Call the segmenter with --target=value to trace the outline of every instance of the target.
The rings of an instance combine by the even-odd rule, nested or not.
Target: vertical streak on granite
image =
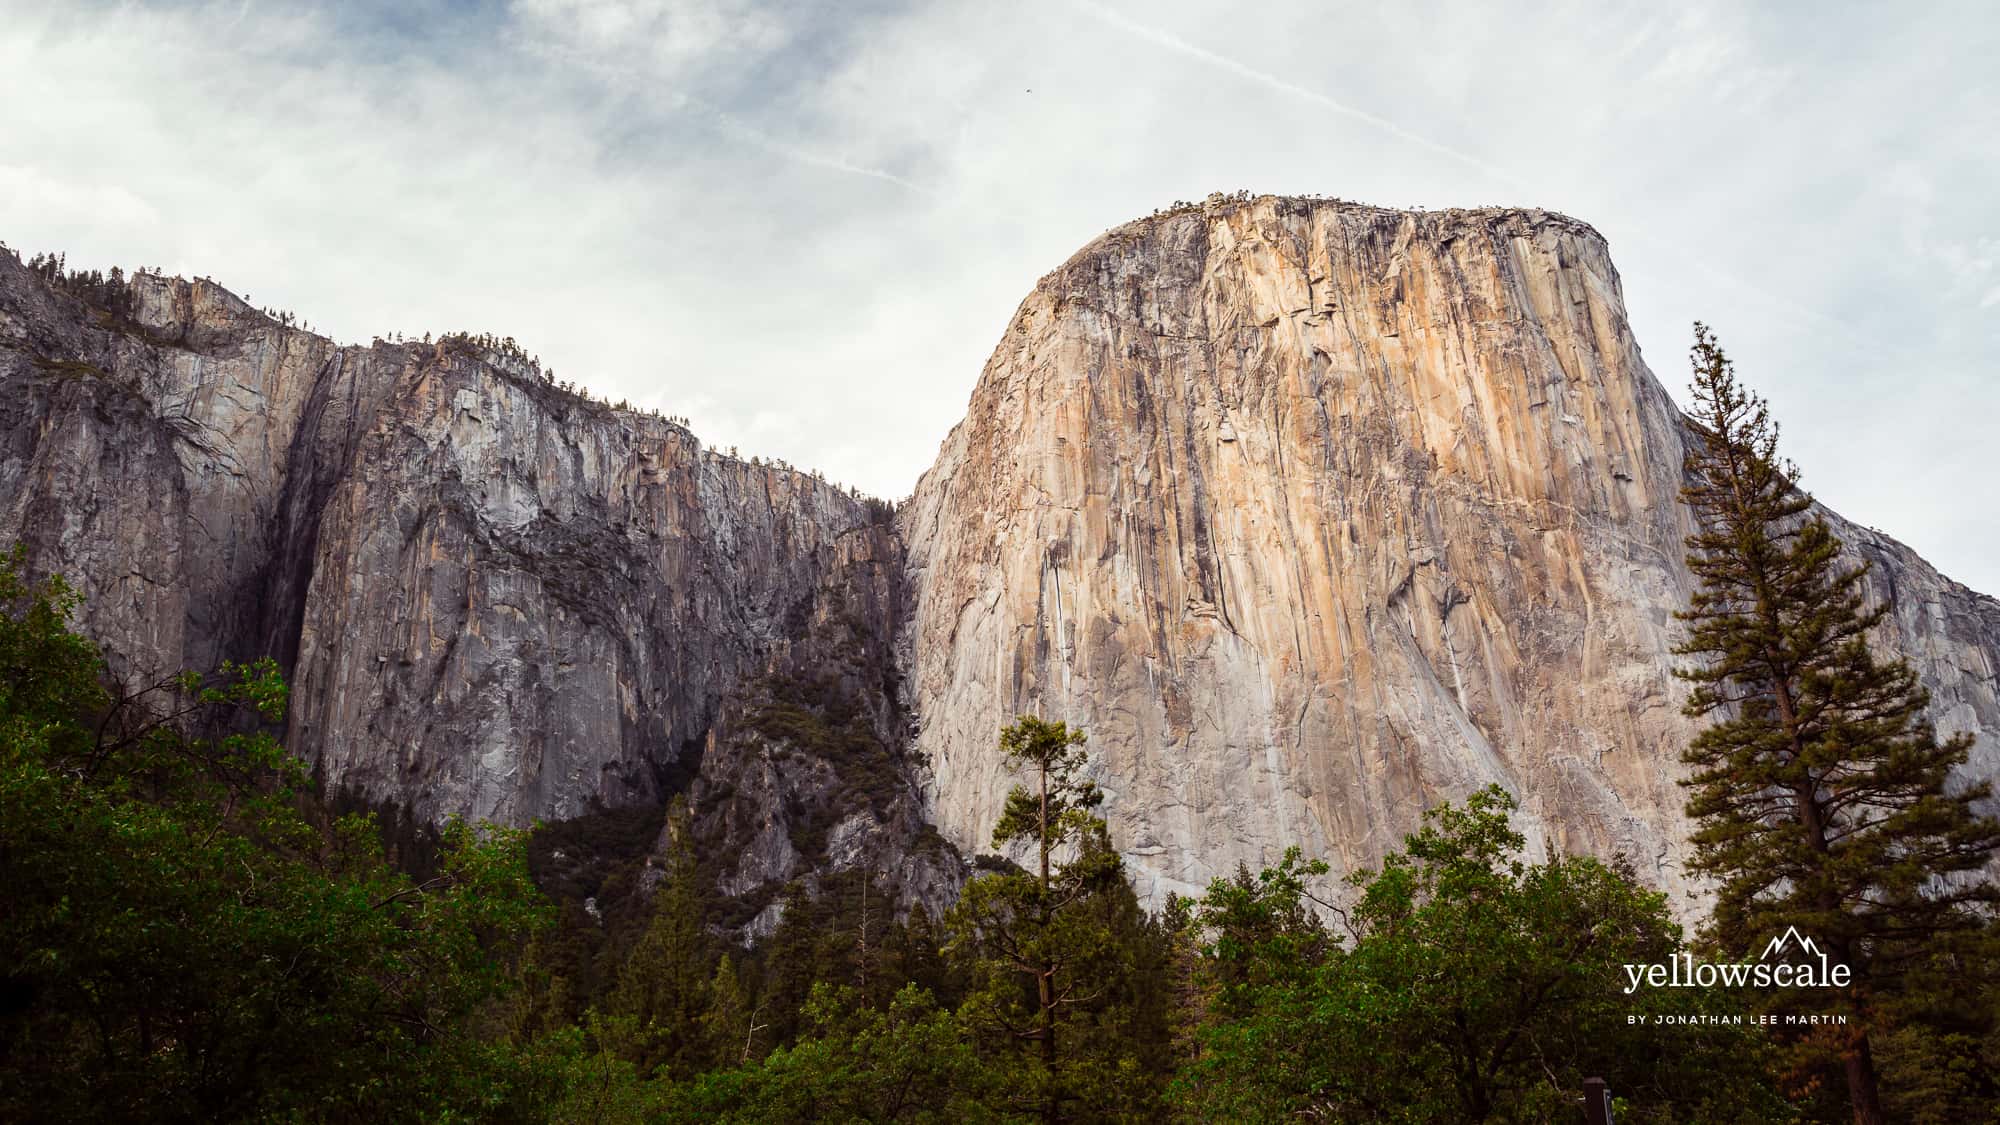
[[[971,846],[996,814],[1008,780],[992,747],[994,728],[1018,711],[1066,718],[1087,728],[1114,835],[1148,892],[1192,890],[1239,864],[1272,863],[1293,842],[1351,867],[1376,860],[1432,803],[1496,781],[1521,797],[1531,838],[1597,854],[1626,853],[1652,882],[1686,891],[1678,753],[1691,731],[1670,652],[1690,581],[1682,561],[1682,417],[1638,355],[1604,240],[1581,222],[1538,211],[1407,212],[1267,196],[1182,210],[1114,229],[1044,278],[1019,309],[939,458],[902,514],[918,601],[905,646],[937,818],[946,837]],[[1893,643],[1916,657],[1947,727],[1981,732],[1976,772],[1995,774],[2000,721],[1992,687],[2000,612],[1892,542],[1846,530],[1898,588]]]

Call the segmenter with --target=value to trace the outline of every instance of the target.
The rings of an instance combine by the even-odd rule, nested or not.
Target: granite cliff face
[[[86,593],[84,624],[127,678],[272,654],[294,683],[288,740],[334,788],[433,820],[455,813],[516,823],[689,798],[698,837],[741,924],[757,933],[786,881],[860,867],[890,870],[902,901],[947,902],[1008,788],[993,735],[1014,713],[1037,712],[1086,727],[1114,836],[1148,897],[1275,858],[1293,842],[1348,867],[1373,861],[1433,803],[1497,780],[1520,796],[1532,836],[1575,849],[1629,855],[1656,884],[1685,891],[1677,754],[1691,731],[1669,653],[1690,582],[1681,561],[1681,416],[1638,356],[1603,239],[1582,223],[1538,211],[1399,212],[1317,200],[1219,198],[1112,230],[1041,281],[1019,310],[936,463],[900,512],[792,470],[715,453],[673,422],[595,403],[552,384],[514,348],[486,338],[344,347],[270,319],[215,285],[146,275],[91,293],[0,258],[0,538],[25,542],[33,570],[67,573]],[[1971,773],[2000,776],[2000,604],[1948,581],[1892,539],[1839,523],[1852,551],[1877,563],[1872,593],[1894,606],[1886,640],[1911,657],[1932,689],[1940,727],[1979,734]]]
[[[143,275],[89,302],[0,256],[0,539],[24,541],[34,570],[68,575],[84,592],[83,623],[130,682],[229,659],[277,656],[293,685],[287,740],[334,789],[432,821],[454,814],[518,824],[664,800],[684,788],[745,794],[706,816],[707,840],[736,891],[763,897],[813,869],[884,861],[906,868],[905,894],[935,898],[955,886],[957,861],[928,829],[900,758],[903,725],[889,653],[903,563],[886,507],[794,470],[717,454],[670,421],[595,403],[549,383],[516,350],[479,338],[347,348],[277,323],[213,284]],[[834,786],[768,803],[767,759],[780,755],[811,777],[829,745],[851,757],[856,744],[897,765],[870,801],[833,810]],[[809,720],[838,716],[849,742],[808,744],[818,728],[746,725],[772,684],[806,678],[817,692]]]
[[[949,839],[971,846],[996,814],[1007,781],[991,749],[994,726],[1018,711],[1064,718],[1087,729],[1114,836],[1145,893],[1193,890],[1239,863],[1273,863],[1292,842],[1347,867],[1371,862],[1415,825],[1423,807],[1496,781],[1520,797],[1531,838],[1597,854],[1624,853],[1657,885],[1686,890],[1678,753],[1692,731],[1670,653],[1691,581],[1682,563],[1682,417],[1638,355],[1604,240],[1583,223],[1538,211],[1403,212],[1290,198],[1215,199],[1112,230],[1044,279],[1022,305],[980,380],[968,412],[901,516],[917,593],[907,649],[938,823]],[[2000,604],[1947,580],[1893,540],[1839,523],[1848,544],[1877,563],[1875,593],[1896,603],[1891,644],[1912,657],[1932,691],[1941,728],[1979,732],[1974,772],[2000,774]]]

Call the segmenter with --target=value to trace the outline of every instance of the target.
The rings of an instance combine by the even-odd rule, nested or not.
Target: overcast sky
[[[709,443],[782,458],[890,498],[905,495],[963,409],[985,357],[1033,281],[1106,227],[1215,190],[1324,194],[1392,206],[1536,205],[1583,217],[1609,237],[1648,363],[1683,398],[1690,321],[1705,318],[1775,409],[1808,486],[1841,512],[1905,539],[1955,578],[2000,594],[2000,505],[1994,436],[2000,401],[2000,21],[1986,4],[1748,6],[1734,3],[1408,4],[1178,4],[1161,0],[764,4],[734,0],[137,4],[0,0],[0,240],[25,253],[61,248],[81,267],[150,266],[212,278],[346,341],[460,328],[514,336],[567,379],[690,419]]]

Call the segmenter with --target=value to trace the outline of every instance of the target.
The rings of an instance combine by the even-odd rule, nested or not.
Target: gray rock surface
[[[945,903],[987,836],[1008,784],[993,736],[1014,713],[1037,712],[1085,726],[1114,836],[1149,898],[1275,858],[1293,842],[1349,868],[1374,861],[1433,803],[1497,781],[1519,795],[1536,841],[1632,858],[1650,881],[1688,892],[1677,753],[1691,732],[1670,652],[1690,581],[1681,560],[1683,420],[1632,341],[1606,244],[1584,223],[1538,211],[1399,212],[1324,200],[1218,198],[1111,230],[1041,281],[1019,309],[934,466],[898,513],[812,476],[708,450],[682,426],[569,394],[502,341],[339,345],[268,318],[215,284],[143,275],[89,302],[0,256],[0,537],[24,541],[34,570],[65,572],[85,591],[84,624],[127,678],[272,654],[294,683],[288,740],[334,788],[432,820],[455,814],[519,823],[689,795],[698,834],[750,930],[771,924],[782,884],[854,867],[889,868],[904,902]],[[1877,563],[1871,593],[1894,607],[1884,638],[1920,668],[1942,729],[1979,735],[1970,773],[2000,776],[2000,604],[1942,577],[1894,539],[1840,522],[1852,552]]]
[[[1689,517],[1677,498],[1685,433],[1679,411],[1639,357],[1604,240],[1584,223],[1539,211],[1400,212],[1323,200],[1218,198],[1113,229],[1043,279],[1019,308],[952,435],[902,514],[916,596],[906,649],[936,818],[947,839],[972,847],[996,814],[1007,784],[990,732],[1017,711],[1060,717],[1086,728],[1114,836],[1146,893],[1196,890],[1213,876],[1274,861],[1294,842],[1345,867],[1370,863],[1416,825],[1421,809],[1495,781],[1520,796],[1531,840],[1598,854],[1624,853],[1658,886],[1689,891],[1678,753],[1692,732],[1670,654],[1691,582],[1681,557]],[[2000,604],[1946,579],[1893,539],[1838,523],[1852,549],[1877,563],[1874,593],[1896,604],[1887,642],[1917,663],[1944,730],[1978,732],[1972,773],[2000,774]]]
[[[904,569],[886,507],[802,472],[710,451],[679,424],[586,400],[545,380],[518,351],[481,339],[347,348],[275,322],[212,284],[138,275],[116,300],[89,305],[0,256],[0,539],[20,538],[35,570],[69,575],[85,593],[83,627],[106,646],[116,674],[135,682],[229,658],[278,657],[293,686],[287,741],[335,789],[434,821],[453,814],[514,824],[647,803],[697,783],[716,807],[701,810],[734,890],[766,895],[792,877],[867,861],[902,871],[905,896],[939,898],[956,885],[957,859],[925,825],[907,767],[889,649]],[[787,852],[789,835],[820,843],[814,800],[761,803],[836,769],[782,736],[732,738],[733,724],[772,679],[795,674],[840,670],[824,699],[869,729],[899,780],[850,812],[833,856]],[[800,775],[775,786],[761,775],[770,754],[787,755]],[[850,615],[874,629],[872,644],[853,636]]]

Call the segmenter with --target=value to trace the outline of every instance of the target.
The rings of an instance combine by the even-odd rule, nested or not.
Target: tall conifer
[[[712,964],[685,797],[676,796],[670,806],[666,827],[665,873],[654,893],[651,919],[626,960],[607,1002],[610,1019],[603,1024],[604,1035],[646,1075],[663,1066],[674,1078],[696,1073],[710,1063],[709,1041],[702,1033],[702,1019],[711,1004]]]
[[[1000,748],[1010,766],[1028,771],[1035,787],[1013,786],[991,839],[996,849],[1024,843],[1032,849],[1036,868],[989,874],[970,882],[948,917],[952,952],[968,959],[973,988],[960,1014],[1001,1042],[1034,1046],[1034,1055],[1023,1059],[1020,1104],[1048,1123],[1067,1119],[1075,1107],[1098,1113],[1132,1096],[1130,1077],[1136,1066],[1125,1044],[1099,1027],[1114,991],[1129,975],[1115,931],[1101,908],[1107,894],[1129,896],[1119,855],[1110,845],[1104,821],[1094,814],[1103,794],[1084,776],[1084,732],[1024,715],[1001,733]]]
[[[2000,843],[2000,824],[1975,812],[1987,784],[1952,786],[1949,772],[1965,761],[1972,739],[1962,735],[1940,741],[1925,713],[1929,697],[1906,662],[1878,660],[1867,638],[1891,607],[1867,607],[1863,583],[1869,567],[1843,563],[1838,540],[1777,452],[1778,430],[1763,400],[1739,385],[1730,362],[1708,329],[1698,323],[1692,351],[1695,439],[1686,457],[1684,497],[1696,519],[1687,562],[1699,585],[1683,614],[1690,635],[1676,651],[1699,662],[1680,674],[1695,685],[1686,711],[1711,720],[1686,750],[1690,815],[1698,821],[1693,869],[1716,880],[1718,892],[1712,936],[1726,951],[1745,955],[1795,925],[1854,973],[1841,999],[1851,1020],[1839,1054],[1856,1123],[1884,1122],[1870,1041],[1884,997],[1894,993],[1908,964],[1942,937],[1977,925],[1976,905],[2000,898],[1980,872]]]

